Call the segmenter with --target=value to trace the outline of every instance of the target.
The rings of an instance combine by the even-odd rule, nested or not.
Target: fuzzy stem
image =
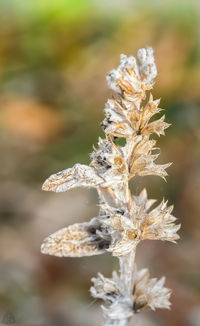
[[[135,249],[134,249],[126,255],[122,256],[119,257],[119,263],[120,267],[119,271],[121,280],[124,285],[124,292],[126,292],[127,297],[131,297],[133,292],[133,277],[134,273],[135,255]],[[131,196],[129,187],[128,182],[128,178],[127,178],[122,188],[123,188],[123,200],[129,211],[129,205]],[[128,326],[129,323],[131,318],[125,318],[127,319],[110,320],[112,321],[106,320],[105,326],[109,325],[122,326]]]
[[[135,250],[132,250],[131,252],[126,255],[122,258],[119,259],[120,265],[120,277],[124,284],[124,287],[127,293],[127,294],[131,296],[133,289],[133,278],[135,259]]]

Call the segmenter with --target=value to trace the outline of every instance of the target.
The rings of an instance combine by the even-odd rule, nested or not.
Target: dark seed
[[[92,226],[90,226],[87,231],[88,231],[88,233],[92,234],[96,234],[96,228]]]
[[[110,245],[110,241],[109,241],[102,239],[97,243],[98,249],[102,250],[100,249],[108,249]]]
[[[124,215],[124,211],[122,210],[117,210],[116,213],[122,215]]]
[[[136,302],[134,302],[133,305],[133,309],[134,313],[138,313],[138,310]]]
[[[143,308],[146,304],[146,303],[141,304],[137,304],[135,301],[133,304],[133,309],[134,313],[138,313],[142,307]]]
[[[113,291],[112,292],[106,293],[107,299],[110,301],[108,302],[112,302],[112,298],[115,299],[116,299],[117,295],[117,293]]]
[[[102,225],[99,225],[97,228],[98,231],[102,232]]]

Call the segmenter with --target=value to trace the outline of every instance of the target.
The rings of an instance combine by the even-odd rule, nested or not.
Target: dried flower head
[[[99,273],[97,278],[92,279],[94,285],[91,289],[91,296],[104,300],[106,305],[102,306],[105,321],[104,326],[126,326],[133,314],[144,309],[169,308],[170,290],[164,287],[164,277],[159,280],[149,278],[149,271],[145,269],[137,271],[134,261],[136,249],[139,242],[146,239],[153,240],[164,240],[175,242],[179,239],[177,232],[181,226],[175,224],[176,219],[172,214],[173,206],[167,206],[167,201],[162,201],[159,205],[153,206],[156,200],[148,199],[145,188],[138,196],[130,194],[128,181],[135,176],[156,175],[164,179],[167,174],[166,170],[172,163],[162,164],[156,164],[159,154],[155,139],[151,139],[152,134],[159,136],[165,134],[165,129],[171,125],[165,122],[165,116],[155,117],[163,109],[159,108],[160,100],[154,99],[152,95],[146,93],[152,89],[157,72],[152,48],[148,47],[139,50],[136,58],[132,56],[121,55],[119,66],[108,74],[107,79],[108,85],[116,94],[112,99],[108,99],[105,106],[105,118],[102,123],[102,127],[105,133],[105,139],[99,138],[98,145],[91,154],[91,162],[89,166],[78,164],[71,168],[50,176],[43,185],[43,190],[61,192],[77,187],[96,187],[99,197],[99,214],[88,222],[71,225],[56,232],[45,239],[41,247],[42,253],[59,256],[72,257],[88,256],[110,252],[119,259],[120,267],[120,273],[113,272],[112,278],[107,278]],[[124,142],[122,146],[118,140],[123,138]]]
[[[142,309],[150,309],[154,310],[158,308],[162,308],[169,309],[171,304],[169,300],[171,294],[171,290],[168,290],[170,289],[164,287],[165,279],[165,277],[162,277],[159,281],[155,278],[150,279],[149,277],[149,273],[148,269],[143,269],[139,271],[138,272],[136,267],[135,269],[134,276],[134,289],[133,294],[134,308],[134,312],[137,312]]]
[[[103,306],[104,317],[113,320],[124,319],[132,317],[134,313],[138,313],[142,310],[150,309],[154,310],[158,308],[164,308],[169,309],[171,304],[170,304],[169,300],[171,293],[169,289],[164,287],[165,279],[163,276],[159,281],[155,278],[150,279],[148,269],[137,270],[135,265],[133,276],[132,284],[133,292],[129,294],[124,286],[124,284],[117,273],[114,270],[112,278],[106,278],[99,272],[97,278],[92,278],[92,282],[94,283],[90,290],[92,297],[100,299],[105,301],[106,306]]]
[[[110,218],[102,222],[110,228],[110,233],[114,235],[112,243],[108,250],[112,252],[116,256],[124,255],[135,249],[139,241],[147,239],[154,240],[165,240],[174,242],[180,238],[177,232],[180,228],[180,225],[175,225],[176,218],[171,213],[174,207],[172,206],[167,207],[167,203],[163,200],[158,206],[151,210],[150,209],[153,204],[154,204],[155,200],[148,200],[146,189],[144,189],[139,196],[133,196],[131,202],[131,206],[129,211],[125,213],[124,211],[118,213],[111,207],[107,208]]]

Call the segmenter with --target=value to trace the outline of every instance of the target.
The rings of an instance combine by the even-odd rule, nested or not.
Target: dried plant
[[[107,77],[108,86],[117,94],[112,98],[108,100],[105,106],[105,118],[101,124],[105,133],[105,139],[99,138],[98,147],[94,149],[91,155],[91,162],[89,166],[77,164],[73,167],[50,176],[43,185],[43,190],[59,192],[63,192],[76,187],[93,187],[97,189],[99,196],[99,215],[88,222],[75,224],[62,229],[46,238],[41,247],[42,253],[63,257],[80,257],[101,254],[107,251],[118,257],[120,266],[119,273],[113,272],[112,278],[107,278],[99,273],[97,277],[92,279],[94,284],[91,288],[91,295],[95,298],[100,298],[106,302],[102,307],[106,326],[111,325],[126,326],[135,312],[145,309],[170,308],[170,290],[164,286],[165,278],[158,279],[149,277],[149,272],[146,268],[138,271],[135,264],[135,256],[137,245],[144,239],[176,241],[180,237],[176,234],[180,227],[174,223],[176,219],[172,214],[173,207],[163,200],[159,205],[152,207],[155,201],[147,198],[147,193],[145,189],[137,196],[131,195],[128,184],[129,180],[135,176],[156,175],[164,179],[167,174],[165,170],[170,164],[156,164],[155,161],[159,155],[155,146],[156,141],[150,138],[151,134],[163,135],[169,124],[164,121],[164,115],[159,119],[150,119],[162,110],[158,106],[160,100],[154,100],[150,93],[146,99],[146,92],[152,89],[157,72],[152,48],[148,47],[139,50],[137,54],[138,61],[132,56],[121,55],[120,64],[117,69],[110,71]],[[123,138],[125,143],[122,147],[119,143],[118,138]]]

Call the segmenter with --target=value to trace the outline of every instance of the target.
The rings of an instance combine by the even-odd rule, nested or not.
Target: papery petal
[[[166,134],[164,132],[165,128],[166,129],[171,125],[165,122],[164,123],[165,116],[163,115],[160,119],[155,121],[148,124],[143,128],[142,133],[144,135],[148,135],[148,136],[152,134],[152,133],[156,133],[158,136]]]
[[[137,170],[138,170],[137,174],[141,176],[154,175],[159,176],[166,181],[166,178],[165,178],[168,174],[165,170],[169,167],[170,167],[172,163],[171,162],[166,164],[156,164],[153,162],[151,162],[144,167],[142,164],[141,162],[140,165],[138,161]],[[143,166],[143,170],[142,171],[142,166]]]
[[[171,304],[169,300],[171,294],[171,290],[169,289],[164,287],[165,279],[165,277],[162,277],[159,281],[155,278],[150,279],[148,269],[143,269],[139,271],[138,272],[135,268],[134,275],[134,291],[133,295],[134,299],[134,308],[135,312],[138,312],[138,310],[143,309],[149,308],[153,310],[154,310],[158,308],[162,308],[169,309]]]
[[[108,278],[104,277],[101,273],[98,273],[98,275],[96,278],[92,278],[92,282],[95,284],[90,289],[91,294],[94,298],[98,298],[109,302],[113,302],[115,301],[117,296],[120,296],[120,279],[116,272],[115,274],[113,271],[113,276],[112,278]]]
[[[113,252],[112,253],[112,255],[115,256],[120,256],[128,254],[131,250],[135,250],[136,247],[138,243],[138,241],[130,240],[127,238],[125,239],[123,239],[116,242],[115,244],[111,245],[107,251]]]

